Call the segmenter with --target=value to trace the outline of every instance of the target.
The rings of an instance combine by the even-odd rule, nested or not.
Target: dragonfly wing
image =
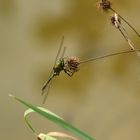
[[[54,66],[55,66],[57,60],[59,59],[60,55],[63,45],[64,40],[64,36],[62,36],[59,48],[56,56]]]
[[[53,68],[54,66],[55,68],[56,62],[58,59],[60,55],[63,45],[64,40],[64,36],[62,36],[60,44],[59,49],[56,56],[54,64]],[[42,94],[43,92],[44,91],[51,80],[55,75],[54,74],[54,70],[52,70],[48,80],[45,82],[42,89]],[[65,51],[65,46],[64,49],[62,53],[63,56]],[[62,56],[61,55],[61,57],[62,57]]]
[[[43,95],[45,93],[43,101],[43,105],[45,103],[49,93],[50,88],[52,81],[52,79],[47,85],[43,91]]]
[[[60,57],[61,60],[63,58],[67,47],[65,45],[64,48]]]
[[[49,78],[44,84],[42,88],[42,96],[44,94],[47,88],[47,87],[51,81],[54,76],[55,76],[53,72],[54,71],[52,71],[49,77]]]
[[[44,84],[42,88],[42,94],[43,96],[45,92],[46,93],[45,96],[43,103],[45,103],[45,101],[47,97],[49,90],[52,80],[53,79],[55,75],[53,69],[49,77],[49,78]],[[63,45],[64,40],[64,36],[62,36],[62,37],[58,51],[56,56],[53,68],[55,67],[56,63],[59,58],[63,57],[63,56],[65,52],[65,48],[66,50],[65,46],[61,55],[60,55]]]

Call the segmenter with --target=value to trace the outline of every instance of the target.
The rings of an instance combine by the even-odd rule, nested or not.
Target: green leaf
[[[62,118],[48,110],[44,108],[34,106],[31,104],[24,101],[17,97],[15,97],[11,95],[9,95],[15,98],[16,100],[28,107],[34,111],[42,116],[43,116],[48,119],[55,123],[56,124],[67,130],[80,138],[84,140],[95,140],[95,139],[91,137],[84,132],[74,127],[70,124],[64,121]],[[28,114],[28,112],[24,112],[26,113],[24,115]],[[30,112],[29,109],[28,111]],[[33,130],[34,132],[34,129]]]

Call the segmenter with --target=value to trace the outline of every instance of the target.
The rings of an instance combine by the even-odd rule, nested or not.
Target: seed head
[[[70,76],[71,76],[80,69],[78,68],[80,67],[78,67],[80,63],[79,58],[74,56],[67,56],[69,57],[65,57],[64,60],[64,71]]]
[[[113,16],[111,16],[110,20],[113,26],[117,27],[115,28],[120,28],[121,23],[121,19],[119,18],[118,14],[115,13]]]
[[[111,8],[111,2],[108,0],[100,0],[99,5],[99,9],[100,7],[103,11],[107,12],[105,11],[109,11],[107,10]]]

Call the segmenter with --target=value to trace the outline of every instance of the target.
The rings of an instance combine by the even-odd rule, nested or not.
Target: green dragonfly
[[[59,49],[56,56],[54,65],[49,77],[44,84],[42,88],[42,94],[43,96],[45,92],[46,93],[43,101],[44,104],[48,95],[49,90],[51,83],[52,79],[56,76],[59,76],[60,72],[64,71],[68,76],[72,76],[74,73],[78,71],[79,59],[78,57],[72,56],[64,57],[64,52],[65,54],[66,47],[63,47],[64,37],[65,36],[63,36],[60,43]]]

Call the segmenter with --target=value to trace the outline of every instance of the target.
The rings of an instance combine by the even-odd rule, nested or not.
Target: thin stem
[[[122,25],[120,19],[121,18],[119,18],[117,13],[114,13],[114,16],[111,17],[111,21],[112,25],[116,27],[120,32],[128,44],[131,48],[132,50],[136,50],[135,49],[134,45],[133,45],[131,40],[129,38],[125,29]]]
[[[123,36],[126,41],[128,42],[128,38],[119,27],[118,29]]]
[[[139,38],[140,36],[140,35],[132,25],[127,21],[117,12],[112,8],[110,6],[110,10],[117,14],[118,14],[118,15],[130,28],[136,33]]]
[[[93,58],[81,61],[80,60],[80,64],[81,64],[93,61],[100,59],[102,59],[108,57],[119,55],[123,54],[132,53],[136,51],[140,51],[140,49],[136,50],[131,50],[119,52],[105,55]]]
[[[134,49],[135,51],[135,49],[131,41],[123,32],[120,28],[118,28],[120,32],[123,36],[133,51]]]

